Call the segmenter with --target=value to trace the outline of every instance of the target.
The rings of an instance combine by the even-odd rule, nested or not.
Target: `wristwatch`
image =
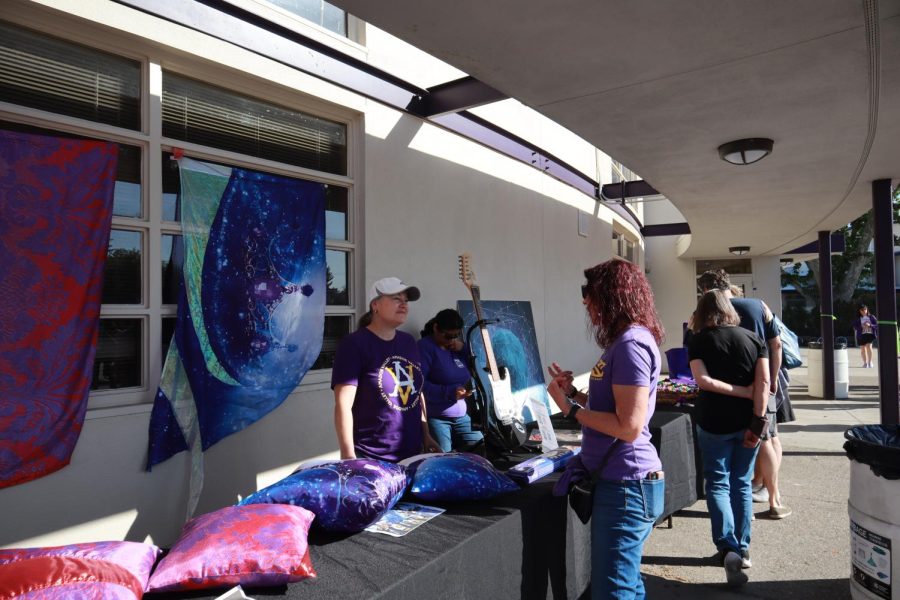
[[[581,405],[573,403],[571,407],[566,415],[566,419],[572,421],[577,421],[576,416],[577,412],[583,408]]]

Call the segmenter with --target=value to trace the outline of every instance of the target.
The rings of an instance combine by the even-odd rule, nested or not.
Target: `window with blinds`
[[[247,97],[172,73],[166,72],[163,77],[162,126],[163,135],[170,138],[204,145],[297,166],[338,174],[347,174],[347,125],[331,121]]]
[[[347,16],[345,11],[323,0],[267,0],[272,4],[312,22],[342,36],[347,36]]]
[[[16,27],[0,22],[0,100],[14,104],[134,130],[140,130],[141,63]]]

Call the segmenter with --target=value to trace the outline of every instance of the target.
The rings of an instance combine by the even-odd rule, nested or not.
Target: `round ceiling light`
[[[774,143],[773,140],[766,138],[747,138],[726,143],[719,146],[718,151],[721,159],[732,164],[739,165],[746,165],[754,163],[760,160],[772,152]]]

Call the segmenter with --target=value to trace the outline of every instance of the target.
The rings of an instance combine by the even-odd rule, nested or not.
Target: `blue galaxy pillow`
[[[404,493],[407,482],[404,466],[373,459],[348,459],[306,467],[302,467],[287,477],[243,499],[238,505],[259,504],[289,504],[305,508],[316,515],[314,526],[327,531],[349,533],[361,531],[376,521],[396,503]]]
[[[509,477],[495,469],[491,463],[482,457],[471,453],[449,453],[432,455],[416,463],[409,488],[410,494],[423,501],[432,502],[453,502],[493,498],[501,494],[519,490],[519,486]]]

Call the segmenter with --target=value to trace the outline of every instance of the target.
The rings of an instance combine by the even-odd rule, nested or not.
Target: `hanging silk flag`
[[[174,339],[166,356],[160,384],[151,415],[148,468],[188,448],[192,453],[192,505],[202,485],[202,452],[228,435],[244,429],[280,405],[299,383],[320,353],[323,337],[326,281],[324,184],[180,158],[179,163],[181,183],[184,262]]]
[[[22,483],[49,474],[67,465],[82,428],[92,376],[97,337],[104,266],[109,239],[118,152],[114,143],[0,131],[0,488]]]

